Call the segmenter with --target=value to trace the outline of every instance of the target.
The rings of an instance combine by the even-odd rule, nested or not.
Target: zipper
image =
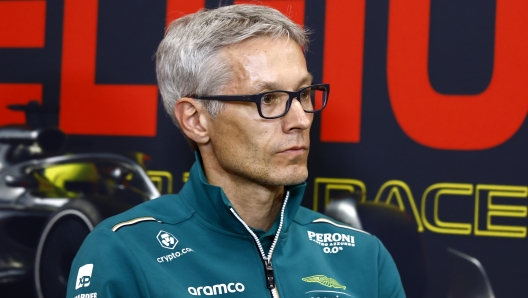
[[[273,252],[278,241],[282,228],[284,220],[285,209],[289,196],[289,191],[287,191],[283,204],[281,211],[280,218],[279,226],[267,256],[264,252],[262,245],[259,239],[256,235],[251,229],[236,212],[231,206],[230,210],[234,215],[242,224],[251,235],[253,237],[254,241],[257,246],[260,253],[261,260],[263,261],[266,279],[266,283],[267,287],[270,291],[273,298],[279,298],[278,290],[275,285],[274,271],[272,265],[272,258]]]

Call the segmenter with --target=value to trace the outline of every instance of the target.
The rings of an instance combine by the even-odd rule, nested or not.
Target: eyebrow
[[[263,92],[266,90],[283,90],[277,82],[261,82],[257,84],[253,90],[254,92],[258,93]],[[298,90],[302,85],[307,84],[311,84],[313,79],[313,78],[312,74],[308,73],[303,78],[299,80],[298,86]]]

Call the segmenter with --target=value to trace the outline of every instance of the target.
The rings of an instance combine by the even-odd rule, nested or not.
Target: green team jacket
[[[346,298],[405,297],[398,272],[390,255],[378,239],[367,233],[336,222],[320,214],[300,206],[305,187],[305,183],[286,188],[285,204],[273,227],[267,232],[249,228],[238,216],[221,188],[208,184],[198,158],[192,168],[188,181],[178,195],[166,195],[139,205],[123,213],[105,220],[94,229],[85,240],[72,265],[68,283],[67,298],[138,297],[183,297],[206,296],[238,297],[325,298]]]

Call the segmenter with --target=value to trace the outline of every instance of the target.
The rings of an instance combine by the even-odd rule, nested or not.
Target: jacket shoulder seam
[[[359,232],[369,235],[371,235],[371,234],[365,231],[358,229],[345,225],[339,224],[326,218],[318,218],[314,220],[313,219],[312,223],[327,223],[333,225],[337,227],[343,228]]]
[[[115,225],[110,229],[114,232],[115,232],[119,229],[126,226],[134,225],[134,224],[146,221],[159,221],[153,217],[149,216],[145,216],[141,217],[137,217],[129,220],[123,221]]]

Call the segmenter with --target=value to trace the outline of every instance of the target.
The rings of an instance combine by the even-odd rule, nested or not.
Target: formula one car
[[[35,295],[40,298],[66,297],[66,285],[72,261],[83,240],[96,224],[107,217],[124,211],[142,202],[158,197],[159,193],[141,166],[137,163],[123,156],[114,154],[83,154],[57,155],[65,140],[65,136],[59,129],[31,129],[19,127],[0,127],[0,292],[4,298],[11,292],[16,291],[16,297]],[[33,285],[28,286],[26,281],[33,281],[35,290],[31,289]],[[17,285],[14,291],[11,285]]]

